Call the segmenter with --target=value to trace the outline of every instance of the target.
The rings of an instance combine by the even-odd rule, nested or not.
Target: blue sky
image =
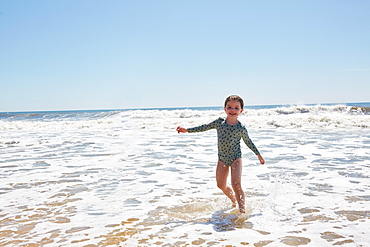
[[[110,109],[199,106],[220,106],[229,94],[240,94],[248,105],[363,102],[370,102],[370,80],[370,0],[312,0],[308,1],[286,0],[239,0],[235,1],[203,0],[114,0],[104,1],[88,0],[70,1],[64,0],[54,1],[0,0],[0,112],[16,111],[92,109]]]

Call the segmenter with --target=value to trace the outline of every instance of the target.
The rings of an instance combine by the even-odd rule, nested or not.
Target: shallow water
[[[216,186],[214,175],[217,158],[216,131],[193,134],[177,134],[175,128],[180,124],[185,127],[206,123],[222,115],[222,111],[195,111],[189,110],[167,111],[133,111],[104,114],[98,117],[52,117],[40,119],[16,119],[0,121],[0,246],[191,246],[195,245],[206,246],[327,246],[331,245],[352,246],[369,246],[370,202],[370,127],[370,116],[333,111],[301,113],[277,114],[265,110],[249,110],[248,114],[240,118],[248,127],[250,136],[265,158],[266,164],[260,165],[254,154],[243,144],[243,175],[242,182],[246,197],[247,214],[241,216]]]

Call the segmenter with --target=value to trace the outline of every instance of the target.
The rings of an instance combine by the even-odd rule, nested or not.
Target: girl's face
[[[228,117],[235,118],[237,118],[243,111],[243,110],[239,101],[228,101],[225,108],[224,109]]]

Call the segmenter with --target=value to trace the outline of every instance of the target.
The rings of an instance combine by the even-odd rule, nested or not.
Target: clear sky
[[[243,97],[247,105],[363,102],[370,102],[370,0],[311,0],[307,1],[289,0],[148,0],[57,0],[0,0],[0,112],[19,111],[90,109],[110,109],[203,106],[220,106],[229,94],[238,94]]]

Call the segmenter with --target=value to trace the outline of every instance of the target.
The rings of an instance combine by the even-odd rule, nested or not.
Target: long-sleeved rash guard
[[[202,125],[197,127],[188,128],[188,133],[201,132],[206,131],[212,129],[216,129],[218,138],[218,157],[221,162],[228,166],[231,166],[233,162],[237,159],[242,157],[241,149],[240,144],[241,137],[245,143],[256,155],[260,154],[258,150],[249,137],[246,127],[239,122],[237,125],[231,125],[227,124],[225,119],[220,118],[210,123]]]

